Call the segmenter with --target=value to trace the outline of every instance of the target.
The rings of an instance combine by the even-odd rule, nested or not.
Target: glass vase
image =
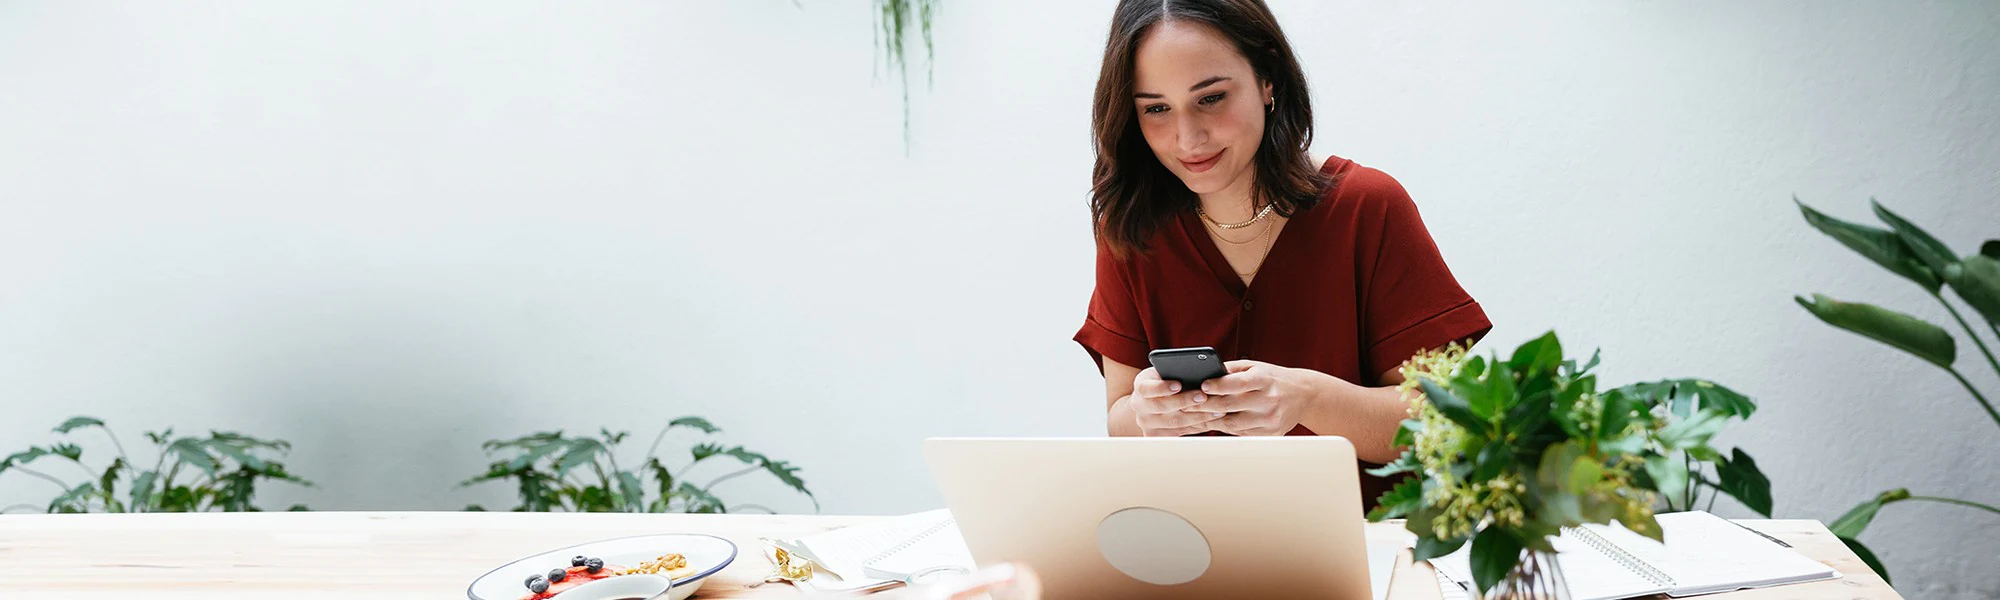
[[[1524,550],[1521,559],[1491,590],[1481,593],[1475,589],[1474,596],[1482,600],[1570,600],[1570,595],[1564,575],[1554,553],[1532,550]]]

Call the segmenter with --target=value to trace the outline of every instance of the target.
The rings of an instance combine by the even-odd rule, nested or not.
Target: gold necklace
[[[1240,278],[1253,277],[1260,271],[1264,261],[1267,259],[1270,251],[1273,246],[1273,240],[1271,234],[1276,222],[1267,225],[1265,230],[1259,237],[1264,239],[1266,243],[1265,248],[1263,253],[1256,262],[1256,266],[1249,272],[1235,272],[1233,265],[1231,270],[1237,274]],[[1230,243],[1238,245],[1250,244],[1254,240],[1241,243]],[[1221,238],[1219,233],[1215,236]]]
[[[1245,241],[1239,242],[1229,239],[1224,235],[1220,229],[1210,228],[1211,232],[1215,238],[1225,243],[1236,246],[1240,246],[1252,244],[1261,239],[1263,234],[1268,234],[1275,221],[1266,222],[1266,228],[1262,234]]]
[[[1226,224],[1218,222],[1207,216],[1199,201],[1196,207],[1198,215],[1207,222],[1217,227],[1224,229],[1238,229],[1252,225],[1264,219],[1274,208],[1276,204],[1268,204],[1251,219],[1242,223],[1234,224]]]

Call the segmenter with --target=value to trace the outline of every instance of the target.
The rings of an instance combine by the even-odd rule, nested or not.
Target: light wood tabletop
[[[300,512],[276,513],[0,515],[0,596],[10,600],[142,598],[164,600],[364,598],[387,600],[464,598],[467,584],[496,566],[542,551],[613,537],[659,533],[705,533],[730,539],[743,550],[736,561],[703,585],[696,598],[777,597],[799,595],[786,583],[751,587],[772,570],[757,538],[797,536],[880,518],[863,516],[404,512]],[[1890,599],[1901,598],[1816,520],[1751,520],[1740,522],[1792,544],[1800,552],[1842,571],[1841,579],[1708,596],[1719,600],[1834,599]],[[1390,597],[1395,600],[1433,600],[1440,597],[1434,573],[1426,564],[1410,564],[1406,550],[1391,581]],[[1410,535],[1394,522],[1368,525],[1370,540],[1407,540]]]

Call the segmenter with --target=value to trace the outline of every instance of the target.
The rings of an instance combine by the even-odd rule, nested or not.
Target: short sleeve
[[[1147,355],[1150,348],[1145,338],[1137,302],[1123,263],[1101,242],[1097,251],[1095,283],[1084,322],[1074,338],[1089,354],[1102,373],[1104,357],[1108,357],[1124,365],[1143,368],[1148,364]]]
[[[1477,343],[1493,326],[1484,311],[1453,276],[1406,190],[1388,175],[1375,171],[1369,175],[1362,212],[1373,224],[1364,223],[1359,232],[1361,251],[1357,255],[1357,269],[1364,275],[1361,293],[1366,349],[1366,373],[1372,376],[1394,369],[1419,351],[1441,347],[1455,341]]]

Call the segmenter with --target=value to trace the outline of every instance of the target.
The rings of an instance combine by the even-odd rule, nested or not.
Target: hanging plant
[[[934,78],[934,51],[932,26],[938,0],[875,0],[874,5],[877,15],[874,39],[876,49],[882,53],[884,65],[896,71],[902,88],[903,126],[906,149],[909,141],[909,67],[907,37],[913,27],[920,33],[925,54],[927,88]]]

